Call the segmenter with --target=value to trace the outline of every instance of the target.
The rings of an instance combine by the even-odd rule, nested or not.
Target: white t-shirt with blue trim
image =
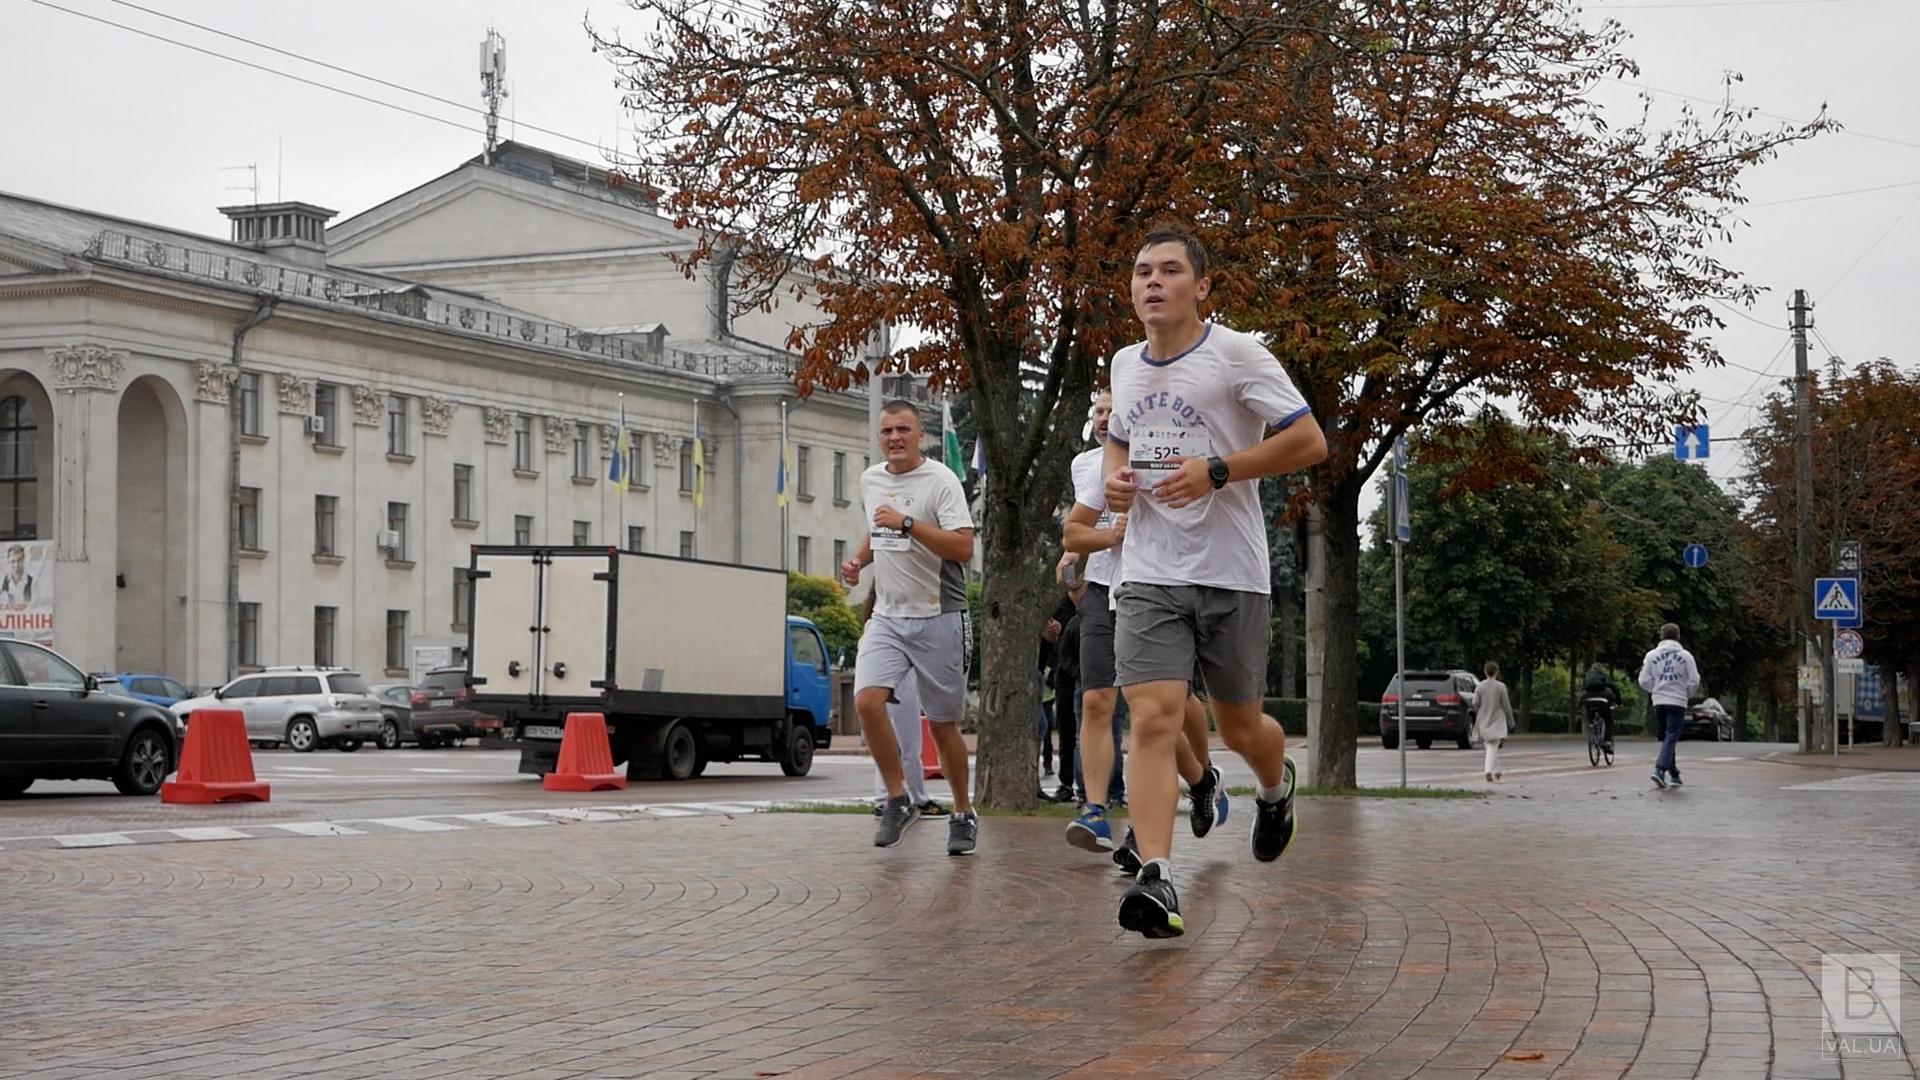
[[[1209,322],[1196,346],[1165,361],[1150,356],[1145,342],[1122,349],[1113,357],[1111,383],[1115,409],[1109,421],[1109,437],[1125,445],[1140,486],[1128,518],[1127,549],[1118,569],[1119,581],[1173,586],[1196,585],[1267,594],[1271,587],[1267,535],[1256,482],[1237,480],[1177,510],[1150,493],[1152,485],[1169,476],[1177,458],[1227,456],[1255,445],[1309,413],[1308,406],[1274,355],[1256,338]]]

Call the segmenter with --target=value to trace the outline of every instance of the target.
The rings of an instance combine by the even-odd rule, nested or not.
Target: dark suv
[[[1475,694],[1479,683],[1471,673],[1461,670],[1446,671],[1410,671],[1406,673],[1407,697],[1405,704],[1406,730],[1419,749],[1429,749],[1436,737],[1454,741],[1460,749],[1470,749],[1474,744]],[[1397,675],[1381,697],[1380,732],[1383,746],[1389,750],[1399,747],[1398,704],[1400,680]]]
[[[466,684],[466,671],[462,668],[446,668],[427,673],[413,692],[412,719],[416,730],[442,732],[451,727],[457,728],[457,738],[474,738],[499,729],[500,718],[477,711],[470,706],[471,690]]]

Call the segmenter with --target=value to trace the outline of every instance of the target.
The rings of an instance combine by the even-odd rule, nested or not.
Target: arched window
[[[33,407],[22,397],[16,395],[0,399],[0,539],[37,539],[37,430],[37,418]]]

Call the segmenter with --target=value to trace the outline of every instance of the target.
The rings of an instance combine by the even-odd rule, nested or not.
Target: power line
[[[1862,262],[1885,241],[1900,224],[1920,203],[1920,193],[1916,195],[1870,245],[1864,250],[1818,295],[1823,299],[1829,294]]]
[[[1738,317],[1769,329],[1783,332],[1787,331],[1788,327],[1769,323],[1713,297],[1707,297],[1711,302],[1732,314]]]
[[[1639,81],[1615,76],[1602,76],[1605,80],[1675,98],[1717,106],[1723,104],[1722,100],[1668,89]],[[1914,149],[1920,149],[1920,142],[1875,134],[1841,126],[1837,133]],[[1804,120],[1755,108],[1754,115],[1792,124],[1806,124]],[[1561,66],[1573,66],[1560,61],[1550,61]]]
[[[1771,359],[1764,365],[1764,369],[1735,400],[1735,403],[1727,407],[1714,421],[1714,426],[1718,426],[1729,418],[1740,408],[1753,408],[1749,401],[1755,391],[1768,378],[1774,374],[1772,369],[1786,352],[1792,340],[1788,338],[1783,340],[1779,348]]]
[[[1591,10],[1599,12],[1615,10],[1640,10],[1718,8],[1773,7],[1857,2],[1855,0],[1676,0],[1670,2],[1595,4]]]
[[[1920,180],[1910,180],[1901,182],[1808,195],[1748,204],[1748,208],[1772,207],[1777,206],[1908,188],[1920,185]]]
[[[45,0],[27,0],[33,4],[272,75],[472,133],[484,135],[484,130],[446,118],[197,45]],[[321,67],[475,113],[483,112],[475,107],[222,31],[121,0],[110,1]],[[517,120],[515,125],[599,150],[600,143]]]

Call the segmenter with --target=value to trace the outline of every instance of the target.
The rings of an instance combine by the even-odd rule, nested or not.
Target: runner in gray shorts
[[[1119,686],[1198,677],[1212,700],[1233,703],[1261,700],[1265,686],[1270,626],[1270,599],[1267,595],[1206,586],[1173,586],[1130,582],[1118,590],[1118,626],[1114,640],[1114,660]]]
[[[970,648],[966,611],[954,611],[931,617],[905,618],[872,615],[863,633],[855,665],[855,692],[877,687],[891,690],[901,686],[910,674],[914,678],[922,710],[931,723],[954,723],[964,718]]]

